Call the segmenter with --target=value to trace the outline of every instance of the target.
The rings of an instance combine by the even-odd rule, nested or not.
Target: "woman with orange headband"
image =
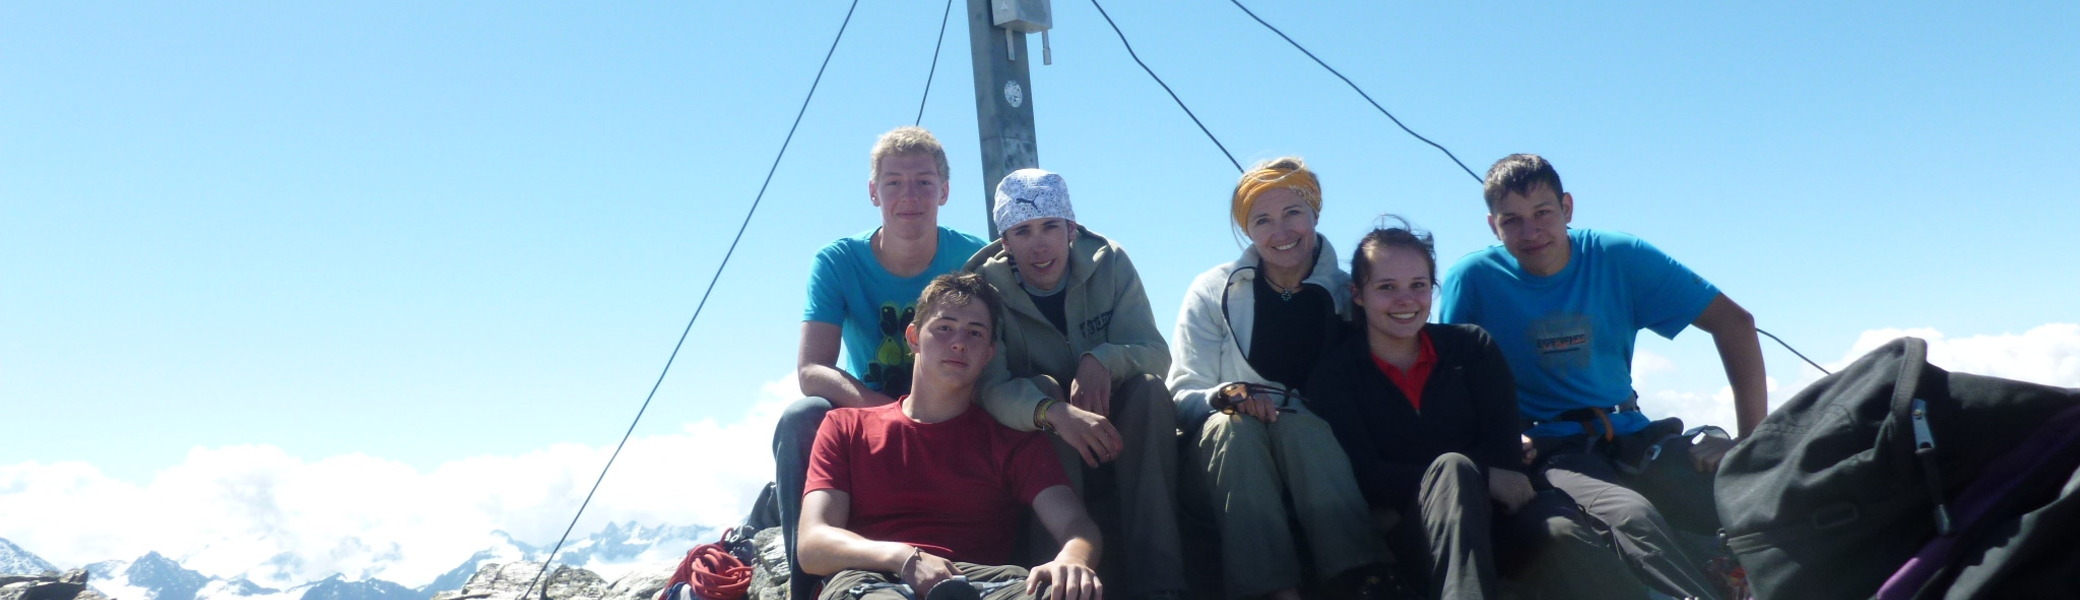
[[[1278,600],[1296,600],[1305,577],[1290,522],[1298,522],[1310,547],[1315,580],[1334,592],[1354,590],[1371,576],[1383,574],[1384,544],[1371,527],[1367,505],[1329,425],[1303,404],[1300,390],[1325,347],[1344,330],[1350,302],[1349,276],[1339,268],[1335,252],[1315,231],[1322,203],[1318,180],[1299,158],[1272,159],[1243,175],[1230,201],[1236,227],[1250,242],[1239,259],[1200,274],[1186,293],[1172,340],[1173,364],[1166,382],[1177,400],[1180,427],[1196,444],[1189,461],[1204,484],[1184,493],[1204,495],[1218,520],[1228,598],[1268,596]]]

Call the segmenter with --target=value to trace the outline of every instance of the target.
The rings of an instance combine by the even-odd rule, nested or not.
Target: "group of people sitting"
[[[1203,273],[1190,285],[1168,341],[1157,328],[1142,281],[1123,247],[1078,221],[1062,176],[1033,168],[1010,173],[996,187],[992,215],[1002,237],[990,242],[937,224],[949,196],[946,152],[926,130],[907,126],[883,134],[870,152],[869,196],[882,215],[879,226],[821,248],[812,265],[797,371],[804,398],[785,412],[773,440],[783,527],[795,569],[793,598],[847,599],[1176,598],[1211,587],[1229,598],[1378,597],[1398,590],[1432,598],[1644,598],[1652,590],[1671,597],[1719,598],[1724,591],[1693,536],[1718,529],[1710,478],[1733,441],[1642,415],[1631,386],[1630,361],[1640,328],[1671,338],[1691,324],[1713,335],[1732,387],[1740,434],[1752,430],[1765,413],[1763,365],[1752,317],[1708,282],[1643,240],[1617,232],[1569,228],[1575,203],[1546,159],[1522,153],[1495,162],[1484,183],[1488,222],[1501,244],[1467,255],[1440,278],[1430,236],[1388,217],[1341,255],[1316,230],[1324,199],[1318,178],[1297,158],[1274,159],[1243,174],[1229,201],[1235,228],[1248,241],[1239,258]],[[1218,560],[1188,561],[1184,539],[1202,554],[1217,548]]]

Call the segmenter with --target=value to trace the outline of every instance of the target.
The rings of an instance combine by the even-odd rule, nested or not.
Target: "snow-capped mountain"
[[[214,579],[183,567],[177,562],[154,551],[133,561],[111,560],[87,565],[90,586],[113,598],[124,600],[197,600],[197,594]]]
[[[231,579],[214,579],[196,594],[198,600],[241,598],[248,600],[272,599],[278,596],[286,596],[279,600],[298,600],[303,592],[299,591],[292,595],[286,594],[281,590],[258,585],[242,577]]]
[[[0,538],[0,575],[33,575],[40,574],[46,571],[56,571],[56,567],[41,558],[3,538]]]
[[[254,582],[254,577],[278,575],[303,559],[283,553],[230,578],[211,576],[186,568],[180,562],[153,551],[134,560],[109,560],[88,565],[89,585],[114,600],[426,600],[437,592],[458,589],[485,564],[545,560],[552,548],[519,541],[502,532],[493,532],[494,545],[471,555],[456,567],[423,586],[412,588],[374,577],[351,581],[339,573],[321,580],[270,586]],[[667,574],[691,547],[720,537],[718,529],[702,526],[643,526],[632,523],[612,524],[595,534],[565,543],[555,556],[555,563],[587,569],[610,582],[636,571],[661,571]],[[0,538],[0,574],[33,574],[57,568],[25,550]]]
[[[315,583],[301,596],[301,600],[425,600],[430,594],[406,588],[398,584],[377,579],[350,582],[340,576],[336,575],[330,578]]]
[[[604,529],[590,536],[568,542],[556,553],[555,562],[592,571],[608,581],[616,580],[632,572],[661,569],[668,573],[691,547],[718,539],[721,532],[717,528],[697,525],[685,526],[662,525],[646,527],[630,522],[625,524],[610,524]],[[537,546],[516,540],[502,531],[493,534],[500,541],[490,548],[477,552],[461,564],[420,589],[428,598],[435,592],[459,589],[483,564],[545,560],[552,548],[548,546]]]
[[[6,542],[6,538],[0,538],[0,575],[39,575],[45,571],[58,571],[58,567],[53,567],[41,556],[37,556],[28,550],[21,550],[21,546],[15,546],[15,542]]]
[[[555,562],[591,570],[611,582],[633,571],[652,568],[661,563],[667,572],[694,546],[720,538],[720,531],[714,527],[664,525],[644,527],[632,522],[623,525],[612,524],[598,533],[565,545],[555,558]],[[545,551],[541,557],[529,557],[537,561],[547,556]]]

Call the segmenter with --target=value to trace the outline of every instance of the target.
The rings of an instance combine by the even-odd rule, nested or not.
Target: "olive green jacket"
[[[1091,355],[1110,371],[1114,387],[1138,374],[1163,378],[1170,368],[1169,349],[1155,323],[1143,284],[1123,248],[1079,225],[1071,244],[1064,286],[1067,333],[1057,330],[1038,309],[1018,281],[1009,252],[999,238],[970,258],[962,270],[978,273],[999,292],[1004,304],[997,325],[997,352],[977,383],[983,406],[1003,425],[1025,431],[1035,430],[1034,411],[1045,397],[1034,383],[1035,376],[1050,376],[1067,391],[1083,355]]]

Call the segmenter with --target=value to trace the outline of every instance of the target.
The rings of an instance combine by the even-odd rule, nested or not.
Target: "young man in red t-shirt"
[[[1044,435],[1007,429],[975,406],[976,382],[994,353],[994,328],[1000,300],[978,274],[941,275],[927,286],[917,303],[917,316],[904,333],[915,354],[911,393],[900,401],[875,407],[837,409],[827,415],[813,445],[800,525],[799,559],[803,572],[828,576],[822,598],[832,600],[854,597],[925,598],[942,584],[970,586],[941,596],[998,599],[1047,597],[1053,600],[1099,600],[1102,590],[1095,573],[1101,543],[1099,531],[1080,503]],[[1054,560],[1028,570],[1008,564],[1022,506],[1029,505],[1062,547]]]

